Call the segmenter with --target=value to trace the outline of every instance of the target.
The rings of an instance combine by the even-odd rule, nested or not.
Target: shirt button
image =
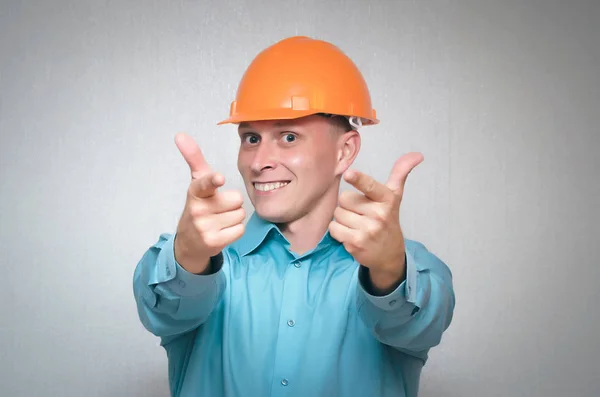
[[[284,378],[284,379],[281,380],[281,383],[283,386],[287,386],[289,382],[288,381],[288,380]]]
[[[396,300],[391,300],[389,303],[390,306],[394,306],[396,304]]]
[[[289,320],[288,320],[287,324],[289,325],[287,326],[294,327],[295,323],[295,321],[291,319]]]
[[[294,263],[294,265],[296,268],[300,268],[302,264],[300,263],[302,262],[298,262]]]

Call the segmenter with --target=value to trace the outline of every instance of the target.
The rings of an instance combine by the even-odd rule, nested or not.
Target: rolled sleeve
[[[160,248],[157,260],[157,265],[155,277],[149,281],[152,284],[162,284],[175,294],[184,297],[189,297],[199,295],[220,281],[220,272],[223,262],[223,255],[222,253],[215,257],[211,258],[211,267],[216,270],[212,274],[206,275],[199,275],[191,273],[184,269],[176,260],[174,256],[174,243],[175,235],[172,236],[162,235],[159,242],[160,246],[155,245],[154,248]]]
[[[388,294],[383,296],[376,296],[369,293],[365,287],[366,279],[368,276],[366,268],[361,267],[359,271],[359,284],[361,295],[364,295],[363,304],[367,301],[371,303],[376,307],[385,311],[391,311],[408,302],[414,304],[416,300],[417,269],[414,257],[411,252],[406,252],[406,278],[395,290]]]
[[[427,250],[422,244],[406,239],[406,279],[392,292],[384,296],[374,296],[364,287],[369,285],[367,269],[360,268],[358,273],[357,302],[358,313],[366,326],[378,340],[387,345],[395,347],[405,352],[409,351],[418,357],[425,358],[427,350],[440,342],[442,334],[451,322],[455,302],[450,269],[441,260]]]
[[[203,323],[210,315],[221,299],[227,284],[225,273],[223,268],[227,266],[227,255],[222,253],[211,259],[212,274],[204,275],[199,275],[188,272],[176,262],[174,254],[174,235],[162,234],[159,239],[145,254],[138,264],[134,273],[133,287],[140,318],[145,327],[157,336],[169,338],[187,332]]]

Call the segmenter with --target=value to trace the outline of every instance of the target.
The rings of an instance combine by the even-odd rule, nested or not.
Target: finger
[[[211,168],[205,159],[199,147],[193,138],[184,133],[180,133],[175,136],[175,141],[176,145],[189,167],[191,172],[192,178],[196,179],[207,173],[211,172]]]
[[[346,172],[344,176],[345,180],[370,199],[379,202],[384,202],[389,200],[392,193],[386,186],[378,182],[373,178],[359,171],[351,170]]]
[[[354,234],[353,230],[346,226],[345,226],[338,222],[334,220],[329,225],[329,230],[330,234],[333,238],[341,243],[349,243],[353,242]]]
[[[243,222],[246,216],[246,212],[245,212],[244,208],[238,208],[238,209],[214,215],[216,218],[216,226],[219,230],[223,230],[234,226]]]
[[[210,172],[205,174],[194,180],[190,183],[189,192],[193,197],[202,198],[206,198],[214,196],[216,190],[224,184],[224,177],[216,173]]]
[[[211,239],[211,243],[215,246],[226,246],[237,240],[242,237],[245,231],[245,225],[242,223],[238,223],[230,227],[220,230],[215,233]]]
[[[367,198],[364,194],[353,191],[345,191],[340,194],[339,201],[339,206],[345,209],[356,213],[362,215],[373,217],[378,217],[381,215],[380,210],[381,212],[380,204],[374,203],[371,199]]]
[[[224,192],[216,192],[213,196],[199,200],[193,200],[190,204],[190,214],[195,217],[221,213],[235,210],[242,207],[243,203],[243,195],[238,191],[226,191]]]
[[[245,211],[242,207],[238,209],[218,214],[212,214],[200,217],[194,220],[194,224],[199,232],[204,234],[207,233],[214,233],[234,226],[237,224],[242,223],[245,217]]]
[[[334,217],[336,222],[351,229],[361,229],[367,223],[367,218],[363,216],[352,211],[350,211],[341,207],[337,207],[334,213]]]
[[[388,188],[397,194],[401,194],[404,188],[408,176],[413,169],[424,160],[424,156],[420,153],[414,152],[413,153],[409,153],[402,156],[397,160],[393,167],[386,185]]]

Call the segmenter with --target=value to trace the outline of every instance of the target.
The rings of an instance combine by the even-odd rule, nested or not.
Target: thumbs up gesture
[[[404,239],[399,220],[400,206],[408,173],[424,160],[421,153],[410,153],[404,155],[397,160],[386,184],[382,184],[371,177],[355,170],[346,171],[344,179],[360,192],[344,192],[340,195],[339,204],[334,213],[334,220],[328,225],[331,236],[341,242],[358,263],[368,268],[372,289],[382,293],[392,290],[405,278],[405,252]]]
[[[177,134],[175,138],[176,145],[189,166],[191,173],[191,182],[188,189],[186,203],[178,225],[174,244],[175,258],[182,267],[191,273],[200,274],[210,273],[210,258],[220,253],[224,247],[240,238],[243,234],[245,227],[243,223],[245,212],[242,206],[243,197],[240,191],[217,191],[226,182],[221,174],[214,172],[205,160],[199,147],[192,138],[184,134]]]

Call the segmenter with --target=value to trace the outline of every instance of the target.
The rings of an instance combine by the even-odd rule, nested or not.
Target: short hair
[[[331,124],[336,130],[344,132],[348,132],[354,129],[346,116],[337,115],[324,113],[318,113],[317,115],[328,118]]]

